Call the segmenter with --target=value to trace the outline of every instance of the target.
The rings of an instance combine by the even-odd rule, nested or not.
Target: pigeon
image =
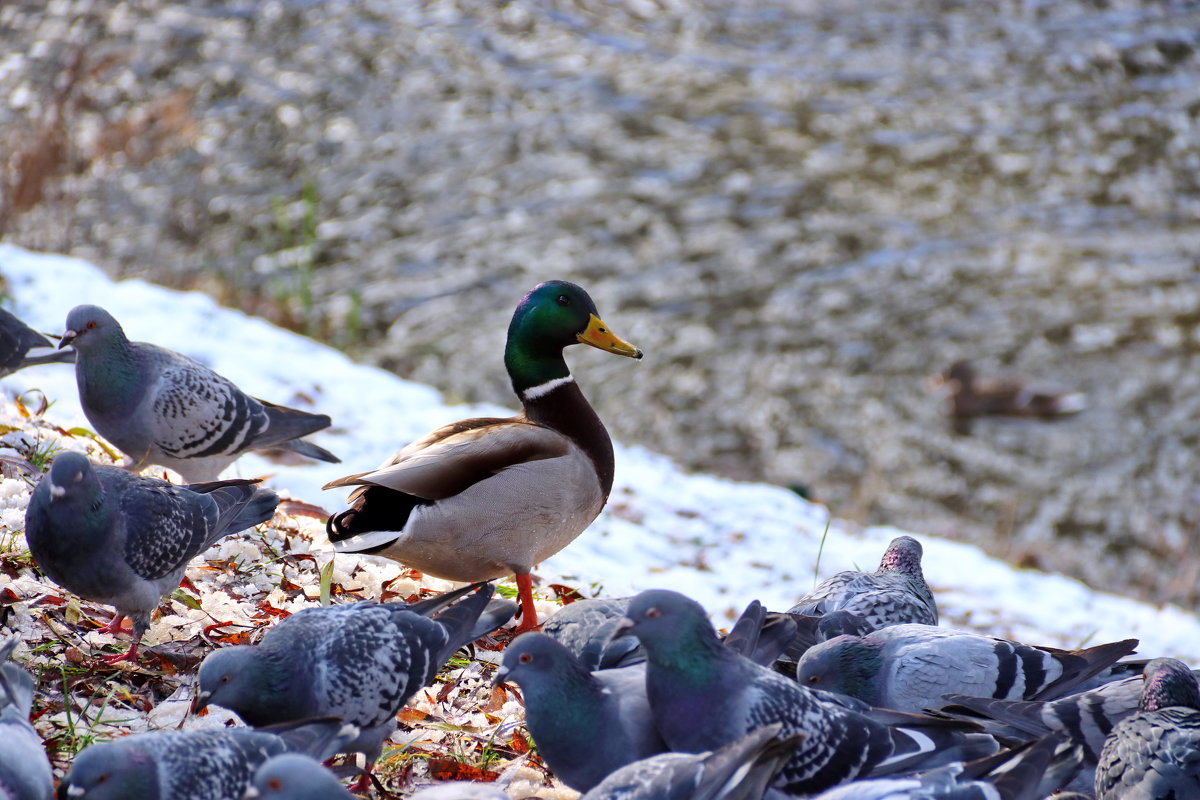
[[[620,667],[644,660],[644,655],[634,637],[612,638],[612,633],[623,618],[631,597],[617,598],[600,598],[579,600],[565,605],[544,621],[541,632],[562,644],[590,670]]]
[[[781,725],[776,723],[752,730],[736,740],[714,751],[697,754],[665,753],[632,763],[614,772],[583,796],[580,800],[760,800],[773,777],[788,760],[802,735],[780,738]]]
[[[592,672],[562,644],[544,633],[528,632],[510,642],[493,682],[497,685],[509,680],[521,686],[525,704],[526,724],[542,758],[558,778],[577,791],[586,792],[618,768],[664,751],[666,747],[657,731],[645,693],[645,670],[643,664]]]
[[[475,584],[413,604],[366,601],[351,604],[307,608],[275,624],[257,645],[238,645],[211,652],[200,666],[197,710],[213,703],[236,712],[247,724],[257,727],[316,716],[335,715],[359,727],[361,733],[344,751],[364,753],[370,763],[379,758],[384,740],[395,728],[397,714],[416,691],[428,683],[456,650],[506,623],[516,611],[515,603],[505,600],[490,602],[495,588],[489,584]]]
[[[33,677],[10,659],[19,641],[15,636],[0,646],[0,798],[7,800],[51,800],[54,795],[54,784],[51,769],[41,737],[34,729],[29,719],[33,704],[35,685]]]
[[[828,578],[799,600],[788,612],[794,614],[818,616],[834,611],[844,610],[860,616],[874,629],[904,623],[938,624],[938,613],[932,593],[925,581],[921,567],[923,548],[917,540],[909,536],[900,536],[893,539],[886,550],[876,572],[843,571]]]
[[[258,480],[235,480],[180,486],[155,478],[138,476],[118,467],[92,465],[84,455],[67,450],[58,454],[32,494],[25,517],[27,545],[38,566],[50,579],[84,599],[114,605],[117,611],[107,630],[116,634],[123,617],[131,617],[134,639],[126,654],[104,658],[111,663],[136,658],[138,646],[149,625],[150,614],[164,595],[178,587],[188,562],[223,537],[271,519],[280,498],[272,491],[258,486]]]
[[[339,552],[360,552],[394,559],[433,576],[455,581],[477,581],[515,575],[521,607],[520,632],[537,628],[531,577],[532,567],[566,547],[592,523],[607,502],[614,476],[614,452],[609,434],[572,377],[562,354],[566,347],[583,343],[618,355],[641,360],[643,351],[618,337],[600,318],[591,297],[580,286],[564,281],[546,281],[528,292],[515,310],[509,326],[505,348],[505,363],[513,388],[522,403],[522,413],[510,418],[472,418],[448,424],[407,445],[377,469],[347,476],[326,484],[323,488],[355,487],[348,497],[350,507],[328,518],[327,535]]]
[[[252,783],[243,796],[244,800],[354,800],[354,796],[343,786],[331,772],[310,757],[296,753],[284,753],[273,757],[261,764],[255,773]]]
[[[913,770],[993,753],[997,747],[992,737],[968,732],[974,727],[955,725],[955,721],[866,707],[856,701],[837,703],[721,645],[702,606],[677,592],[650,589],[634,598],[616,634],[635,634],[647,652],[646,690],[656,725],[671,750],[694,753],[719,748],[755,728],[779,721],[784,736],[802,733],[805,737],[771,785],[787,794],[814,793],[855,778]]]
[[[288,752],[299,752],[317,759],[324,759],[339,751],[344,740],[358,734],[353,727],[334,717],[278,726],[268,732],[240,728],[204,729],[184,732],[160,731],[136,734],[88,747],[76,757],[59,788],[58,797],[74,800],[122,800],[127,797],[142,800],[240,800],[260,765],[273,756]]]
[[[844,693],[874,706],[914,712],[943,705],[942,696],[947,692],[983,697],[1010,699],[1051,699],[1062,695],[1135,649],[1136,638],[1075,651],[1035,647],[976,633],[916,624],[904,624],[883,628],[863,636],[843,635],[817,645],[806,651],[797,664],[796,679],[808,687]]]
[[[28,327],[24,322],[7,310],[0,309],[0,377],[5,377],[20,369],[30,366],[53,363],[72,363],[76,355],[70,351],[56,350],[54,343],[44,336]]]
[[[1183,663],[1171,658],[1156,658],[1146,666],[1138,712],[1116,724],[1110,733],[1101,752],[1094,785],[1096,800],[1180,800],[1200,797],[1200,686],[1195,675]]]
[[[816,795],[812,800],[1041,800],[1067,782],[1078,767],[1080,759],[1078,751],[1067,743],[1064,737],[1053,734],[972,762],[952,764],[908,777],[871,779],[847,783]]]
[[[250,449],[287,450],[318,460],[339,464],[337,456],[301,438],[330,426],[330,418],[279,406],[250,397],[225,378],[191,358],[151,344],[128,341],[119,323],[105,309],[84,304],[69,311],[60,347],[71,346],[77,351],[76,376],[82,409],[96,431],[123,451],[137,468],[153,464],[173,469],[188,483],[214,481],[231,462]]]

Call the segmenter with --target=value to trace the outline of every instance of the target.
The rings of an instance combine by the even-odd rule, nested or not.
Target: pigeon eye
[[[96,328],[97,323],[93,320],[86,322],[86,329],[90,330]]]
[[[659,617],[661,612],[656,607],[652,607],[645,612],[645,617],[650,619],[654,619]]]
[[[99,783],[103,783],[107,781],[109,777],[109,773],[104,773],[99,775],[96,782]]]
[[[282,789],[282,782],[277,778],[272,778],[266,783],[269,789],[277,791]]]
[[[559,295],[557,298],[557,303],[562,306],[566,306],[570,305],[570,298],[565,295]]]
[[[820,676],[814,675],[809,677],[808,682],[812,684],[820,683]]]
[[[533,659],[531,654],[527,653],[522,653],[518,658],[519,662],[526,664],[532,662]]]
[[[224,674],[220,679],[220,684],[226,684],[230,682],[232,676],[229,674]]]

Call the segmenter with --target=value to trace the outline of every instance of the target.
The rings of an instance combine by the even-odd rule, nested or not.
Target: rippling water
[[[19,244],[78,252],[117,272],[221,292],[229,301],[304,325],[378,363],[464,398],[513,402],[501,364],[502,332],[519,295],[542,278],[566,276],[587,286],[610,325],[649,354],[640,368],[590,352],[571,356],[582,385],[620,440],[668,452],[692,468],[804,487],[843,516],[977,541],[1015,561],[1068,571],[1101,585],[1192,604],[1197,595],[1200,243],[1200,80],[1196,52],[1200,13],[1186,3],[718,2],[330,3],[185,2],[114,10],[76,1],[35,17],[32,6],[6,6],[0,17],[23,43],[44,41],[3,73],[9,94],[40,98],[78,41],[93,67],[66,107],[77,173],[59,183],[50,202],[17,218],[8,235]],[[1058,381],[1088,392],[1090,409],[1064,422],[980,421],[967,434],[953,429],[924,379],[964,356],[981,368]],[[28,140],[37,102],[0,111],[4,142]],[[91,23],[62,24],[77,12]]]

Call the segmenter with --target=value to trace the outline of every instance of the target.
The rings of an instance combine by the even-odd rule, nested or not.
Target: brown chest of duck
[[[356,487],[348,498],[349,508],[329,518],[326,531],[338,552],[358,552],[391,558],[435,577],[472,582],[515,574],[521,603],[521,631],[536,627],[530,575],[533,566],[567,546],[596,518],[608,498],[613,481],[614,453],[607,431],[573,379],[562,354],[565,347],[580,343],[639,360],[643,352],[610,332],[585,290],[566,281],[549,281],[532,289],[517,307],[509,328],[505,352],[505,365],[524,410],[513,418],[469,418],[443,427],[406,446],[377,469],[335,480],[323,488]]]

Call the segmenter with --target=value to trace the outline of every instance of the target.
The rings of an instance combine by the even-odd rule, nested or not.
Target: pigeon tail
[[[1059,678],[1045,686],[1029,699],[1040,700],[1051,700],[1064,696],[1089,679],[1111,666],[1121,658],[1133,653],[1140,641],[1136,639],[1128,639],[1061,654],[1057,659],[1062,665],[1063,673]]]
[[[515,611],[515,605],[509,601],[498,602],[494,609],[489,605],[496,587],[488,582],[478,591],[444,610],[434,618],[447,632],[447,642],[435,658],[436,663],[443,664],[461,647],[490,632],[511,619]]]
[[[356,739],[361,733],[359,726],[344,721],[341,717],[325,716],[274,724],[256,728],[257,731],[272,733],[284,740],[289,752],[296,752],[308,755],[319,761],[323,761],[344,750],[345,746]]]
[[[293,441],[329,427],[332,419],[327,415],[310,413],[282,406],[255,398],[263,406],[269,424],[262,430],[251,444],[252,448],[276,446],[281,447],[287,446]]]
[[[273,516],[279,501],[278,495],[271,490],[259,486],[260,479],[234,479],[191,484],[186,487],[192,491],[207,495],[215,501],[219,510],[219,516],[201,552],[226,535],[246,529],[270,520]]]
[[[280,443],[274,446],[279,449],[288,451],[311,459],[328,463],[341,463],[341,459],[327,450],[305,439],[296,439]]]

